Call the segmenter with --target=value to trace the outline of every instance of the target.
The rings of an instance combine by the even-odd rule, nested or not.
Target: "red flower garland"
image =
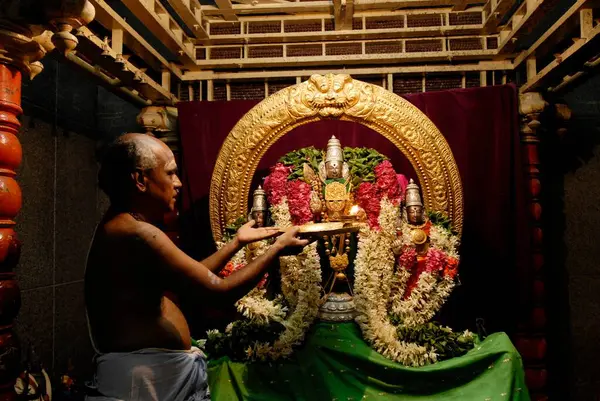
[[[442,272],[445,266],[446,266],[447,258],[446,254],[442,251],[435,248],[430,248],[427,254],[427,260],[425,270],[426,271],[431,273]]]
[[[376,180],[377,191],[379,198],[387,197],[392,203],[397,204],[399,203],[401,197],[400,186],[398,180],[397,174],[390,161],[386,160],[374,168]]]
[[[291,217],[293,225],[302,225],[312,220],[313,216],[310,207],[311,186],[305,182],[300,180],[292,180],[287,183],[286,193]]]
[[[219,277],[224,278],[228,277],[236,271],[241,269],[241,268],[245,266],[241,264],[235,265],[232,263],[234,262],[229,261],[226,265],[218,274]]]
[[[458,261],[456,258],[452,257],[448,257],[447,263],[444,269],[444,275],[449,277],[453,280],[458,273]]]
[[[377,186],[369,182],[362,182],[359,186],[356,193],[356,199],[360,207],[364,209],[367,215],[369,226],[374,229],[379,229],[379,224],[378,219],[380,211],[380,199],[377,192]]]
[[[286,190],[288,177],[291,171],[291,168],[286,166],[281,163],[278,163],[271,168],[271,173],[264,181],[264,189],[267,194],[268,200],[271,205],[279,204],[286,195]]]
[[[399,257],[399,265],[407,270],[412,270],[417,263],[417,254],[415,249],[411,247],[405,247],[403,251]]]
[[[225,278],[229,276],[235,272],[245,267],[247,265],[240,264],[234,265],[231,261],[226,264],[226,266],[218,273],[218,277]],[[266,273],[261,280],[257,285],[257,288],[263,288],[266,284],[268,277],[268,273]]]
[[[408,180],[405,175],[401,174],[397,174],[397,178],[398,184],[400,188],[400,195],[401,199],[404,199],[405,191],[409,181]]]
[[[441,250],[434,248],[430,248],[425,258],[418,258],[415,249],[411,247],[407,247],[403,251],[399,258],[399,265],[408,270],[414,269],[413,273],[407,283],[406,289],[403,298],[407,300],[413,290],[418,284],[419,278],[423,272],[428,272],[432,274],[442,274],[454,278],[458,271],[458,262],[455,258],[449,257]],[[416,269],[413,268],[417,265]]]
[[[373,229],[379,229],[380,200],[386,196],[393,203],[397,205],[403,197],[404,189],[407,183],[406,177],[396,173],[390,161],[385,160],[374,168],[376,179],[374,183],[366,182],[361,183],[356,191],[355,196],[358,203],[366,213],[369,226]],[[271,173],[264,181],[264,187],[270,204],[275,205],[280,203],[284,197],[287,197],[291,218],[294,225],[300,225],[311,221],[313,218],[310,208],[311,187],[306,182],[299,180],[288,181],[288,177],[291,172],[291,167],[278,163],[271,168]]]
[[[257,288],[262,288],[266,285],[268,277],[268,273],[267,272],[259,282],[257,285]]]

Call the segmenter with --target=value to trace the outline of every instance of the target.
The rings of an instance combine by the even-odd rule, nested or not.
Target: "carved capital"
[[[177,111],[176,107],[157,106],[144,107],[137,117],[137,122],[145,129],[147,134],[155,136],[166,144],[174,153],[178,153],[179,149],[179,139],[177,135]]]
[[[0,63],[12,65],[18,68],[22,72],[28,75],[31,79],[43,70],[43,65],[38,61],[48,53],[56,48],[65,55],[74,49],[78,42],[77,38],[70,32],[92,21],[95,15],[95,10],[92,4],[87,0],[47,0],[42,8],[37,2],[10,0],[0,12]],[[46,26],[56,30],[56,34],[45,30]]]
[[[541,94],[536,92],[528,92],[520,95],[519,104],[519,111],[521,115],[526,115],[538,113],[541,113],[548,104],[543,98]]]
[[[556,115],[558,122],[558,126],[556,130],[557,135],[562,138],[567,134],[567,122],[572,118],[572,112],[570,108],[565,104],[555,104],[555,109]]]
[[[548,105],[548,104],[543,98],[541,94],[536,92],[528,92],[520,95],[519,104],[519,111],[522,117],[521,132],[524,136],[522,141],[526,142],[537,141],[536,132],[541,124],[539,120],[540,115]]]
[[[32,37],[32,31],[27,28],[19,26],[3,19],[0,23],[0,63],[12,65],[32,78],[44,68],[38,61],[46,54],[46,50],[37,42]]]
[[[137,120],[138,124],[145,128],[147,133],[154,134],[159,137],[164,135],[169,132],[175,132],[177,128],[177,112],[175,108],[163,106],[150,106],[142,109],[139,115],[138,113]]]
[[[51,37],[52,42],[60,52],[66,55],[75,49],[78,43],[77,37],[71,33],[72,30],[80,28],[90,23],[95,18],[95,7],[87,0],[53,0],[47,2],[45,9],[49,24],[54,27],[56,33]]]
[[[555,109],[557,117],[561,120],[566,121],[570,120],[572,113],[571,109],[565,104],[555,104]]]

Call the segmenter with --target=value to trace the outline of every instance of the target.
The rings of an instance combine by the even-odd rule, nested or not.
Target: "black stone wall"
[[[88,337],[84,306],[83,281],[86,256],[95,226],[108,206],[105,196],[97,188],[97,150],[104,142],[122,133],[140,130],[134,119],[140,110],[95,84],[68,64],[49,58],[44,60],[45,70],[32,81],[24,81],[22,127],[20,135],[24,155],[18,178],[23,194],[23,207],[17,219],[17,232],[23,243],[22,253],[17,272],[22,292],[22,307],[18,319],[17,329],[25,351],[31,343],[47,370],[55,377],[65,373],[70,365],[74,367],[76,375],[88,379],[91,375],[93,352]]]

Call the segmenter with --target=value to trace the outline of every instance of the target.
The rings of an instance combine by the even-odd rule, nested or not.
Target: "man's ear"
[[[146,192],[147,188],[146,181],[147,183],[147,178],[144,172],[140,169],[136,169],[131,175],[137,189],[141,192]]]

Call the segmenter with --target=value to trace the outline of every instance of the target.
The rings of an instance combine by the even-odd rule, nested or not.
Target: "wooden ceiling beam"
[[[391,53],[369,53],[363,41],[353,43],[344,43],[347,45],[351,44],[362,48],[361,53],[347,54],[328,54],[324,45],[320,55],[310,56],[289,56],[285,48],[281,49],[282,45],[270,45],[281,50],[281,56],[265,57],[247,57],[248,52],[252,53],[254,46],[230,46],[239,56],[225,59],[220,58],[211,59],[211,47],[206,48],[208,57],[197,61],[198,69],[255,68],[285,66],[289,67],[306,66],[331,65],[380,64],[391,64],[427,62],[461,61],[470,60],[476,61],[491,60],[496,54],[496,50],[449,50],[414,52],[407,52],[403,43],[399,52]],[[256,45],[261,51],[265,50],[266,45]],[[217,49],[224,49],[229,46],[221,46]],[[246,50],[242,53],[242,47]]]
[[[499,71],[513,69],[511,61],[483,61],[466,64],[428,65],[393,66],[395,67],[372,67],[366,68],[356,67],[340,68],[283,70],[253,71],[228,72],[210,71],[188,71],[184,73],[183,80],[188,81],[215,79],[240,80],[274,78],[288,78],[308,76],[315,74],[322,74],[326,73],[358,75],[397,74],[411,74],[434,73],[459,72]]]
[[[556,58],[540,71],[533,75],[528,76],[527,83],[520,88],[521,93],[540,90],[541,88],[549,86],[553,81],[562,76],[563,80],[571,78],[573,73],[572,63],[573,59],[582,58],[587,61],[592,57],[590,54],[597,56],[600,45],[600,23],[593,28],[588,30],[586,36],[577,40],[567,49],[554,57]],[[589,68],[598,62],[594,61],[589,65],[580,62],[584,66]]]
[[[293,43],[323,41],[366,40],[373,39],[427,38],[448,36],[469,35],[478,35],[481,31],[482,25],[464,25],[460,26],[448,26],[408,28],[362,30],[332,31],[298,32],[285,32],[262,34],[224,35],[212,36],[209,42],[201,44],[214,46],[217,45],[246,44],[271,43]]]
[[[260,0],[262,4],[266,3],[270,3],[285,4],[289,2],[289,0]],[[257,0],[235,0],[236,3],[241,4],[252,5],[253,2]]]
[[[130,88],[134,94],[138,94],[153,102],[173,104],[177,101],[177,98],[146,74],[144,68],[137,67],[128,60],[130,55],[124,55],[116,52],[111,48],[106,46],[105,42],[99,38],[90,30],[86,27],[82,27],[78,31],[79,44],[80,48],[78,57],[99,71],[105,71],[108,75],[113,77],[112,86],[122,86]],[[74,59],[77,64],[83,64]]]
[[[239,18],[242,26],[238,30],[242,33],[218,34],[213,32],[222,32],[221,27],[230,29],[232,22],[214,21],[208,23],[209,39],[196,41],[198,45],[219,45],[243,43],[286,43],[308,41],[319,41],[330,40],[335,41],[353,39],[381,39],[417,37],[437,37],[480,34],[483,27],[482,23],[471,23],[464,25],[451,25],[451,21],[455,23],[461,16],[461,12],[452,12],[449,7],[435,9],[423,9],[392,11],[372,11],[354,12],[351,19],[349,11],[346,15],[347,19],[345,25],[340,22],[342,17],[338,12],[336,29],[341,25],[347,30],[330,30],[326,27],[332,19],[330,14],[298,15],[246,16]],[[389,19],[397,19],[405,22],[402,27],[373,29],[368,23],[378,18]],[[426,17],[430,15],[436,15],[438,19],[438,25],[430,26],[411,26],[410,22],[412,18]],[[288,26],[295,23],[313,23],[313,30],[303,30],[299,33],[293,29],[288,30]],[[269,25],[269,33],[259,33],[251,28],[263,24]],[[479,14],[478,18],[483,22],[483,14],[480,7],[469,8],[469,13]],[[361,20],[360,28],[352,30],[353,23],[357,19]]]
[[[600,53],[598,55],[587,62],[585,62],[582,69],[573,74],[567,75],[563,78],[562,82],[556,86],[547,89],[551,92],[560,92],[564,90],[570,86],[576,81],[580,79],[589,75],[592,71],[600,66]]]
[[[334,22],[335,30],[337,31],[352,30],[353,25],[354,5],[354,0],[333,0],[334,8]]]
[[[168,2],[175,11],[181,18],[188,28],[194,35],[195,38],[200,39],[208,38],[208,34],[203,25],[203,18],[200,3],[196,0],[191,1],[189,0],[168,0]]]
[[[515,0],[489,0],[483,7],[485,15],[484,28],[484,32],[489,33],[496,32],[499,25],[506,15],[511,9],[515,3]]]
[[[590,10],[583,9],[589,1],[587,0],[579,0],[571,7],[528,49],[517,56],[515,60],[515,68],[521,65],[526,59],[535,54],[538,49],[543,46],[547,48],[556,41],[562,40],[562,35],[554,35],[563,27],[569,19],[576,17],[577,13],[583,12],[588,14]],[[579,24],[582,27],[589,28],[592,21],[590,20],[587,25],[585,22]],[[587,34],[581,31],[581,36],[583,37]]]
[[[121,29],[123,33],[123,44],[147,63],[149,67],[157,71],[167,68],[176,76],[180,79],[182,74],[180,69],[172,63],[167,60],[157,51],[134,29],[115,11],[104,1],[100,0],[90,0],[94,6],[96,11],[95,20],[99,22],[103,27],[112,32],[116,29]]]
[[[123,3],[152,33],[176,55],[185,68],[192,68],[195,62],[194,47],[193,41],[185,34],[181,28],[162,5],[159,0],[122,0]]]
[[[233,4],[232,6],[231,0],[214,0],[217,5],[219,12],[220,15],[222,15],[223,19],[227,21],[237,21],[238,19],[236,14],[233,9]]]
[[[232,12],[237,16],[258,14],[279,14],[283,13],[288,14],[325,13],[333,16],[332,1],[319,0],[317,1],[291,1],[283,3],[260,3],[252,5],[244,4],[234,4],[231,8]],[[450,7],[454,5],[454,0],[388,0],[384,1],[378,0],[354,0],[354,11],[379,10],[394,10],[431,7]],[[229,13],[229,8],[224,8],[219,5],[219,1],[228,2],[231,0],[216,0],[218,7],[210,6],[203,7],[203,13],[208,16],[215,15],[222,15],[224,9]]]
[[[355,6],[354,15],[355,18],[368,17],[399,17],[415,15],[438,14],[443,14],[448,13],[453,14],[458,13],[450,7],[432,8],[427,8],[392,10],[378,9],[380,10],[356,10]],[[246,22],[253,22],[279,20],[290,21],[294,20],[299,21],[327,18],[332,18],[331,14],[327,12],[321,13],[299,14],[292,14],[284,15],[280,14],[266,15],[247,15],[239,16],[239,21]],[[469,7],[468,12],[475,12],[482,13],[482,6]],[[203,6],[203,11],[204,15],[208,15],[215,11],[214,7],[208,10]],[[209,18],[208,23],[211,24],[223,23],[223,20],[210,20]],[[356,1],[354,3],[356,6]]]
[[[506,25],[500,28],[499,35],[500,33],[499,47],[499,53],[504,54],[512,53],[516,46],[518,39],[521,34],[525,34],[524,29],[528,20],[533,17],[537,17],[537,13],[545,13],[541,6],[545,0],[524,0],[515,12],[510,18]]]
[[[455,11],[464,11],[467,7],[469,3],[469,0],[456,0],[453,6],[452,10]]]

